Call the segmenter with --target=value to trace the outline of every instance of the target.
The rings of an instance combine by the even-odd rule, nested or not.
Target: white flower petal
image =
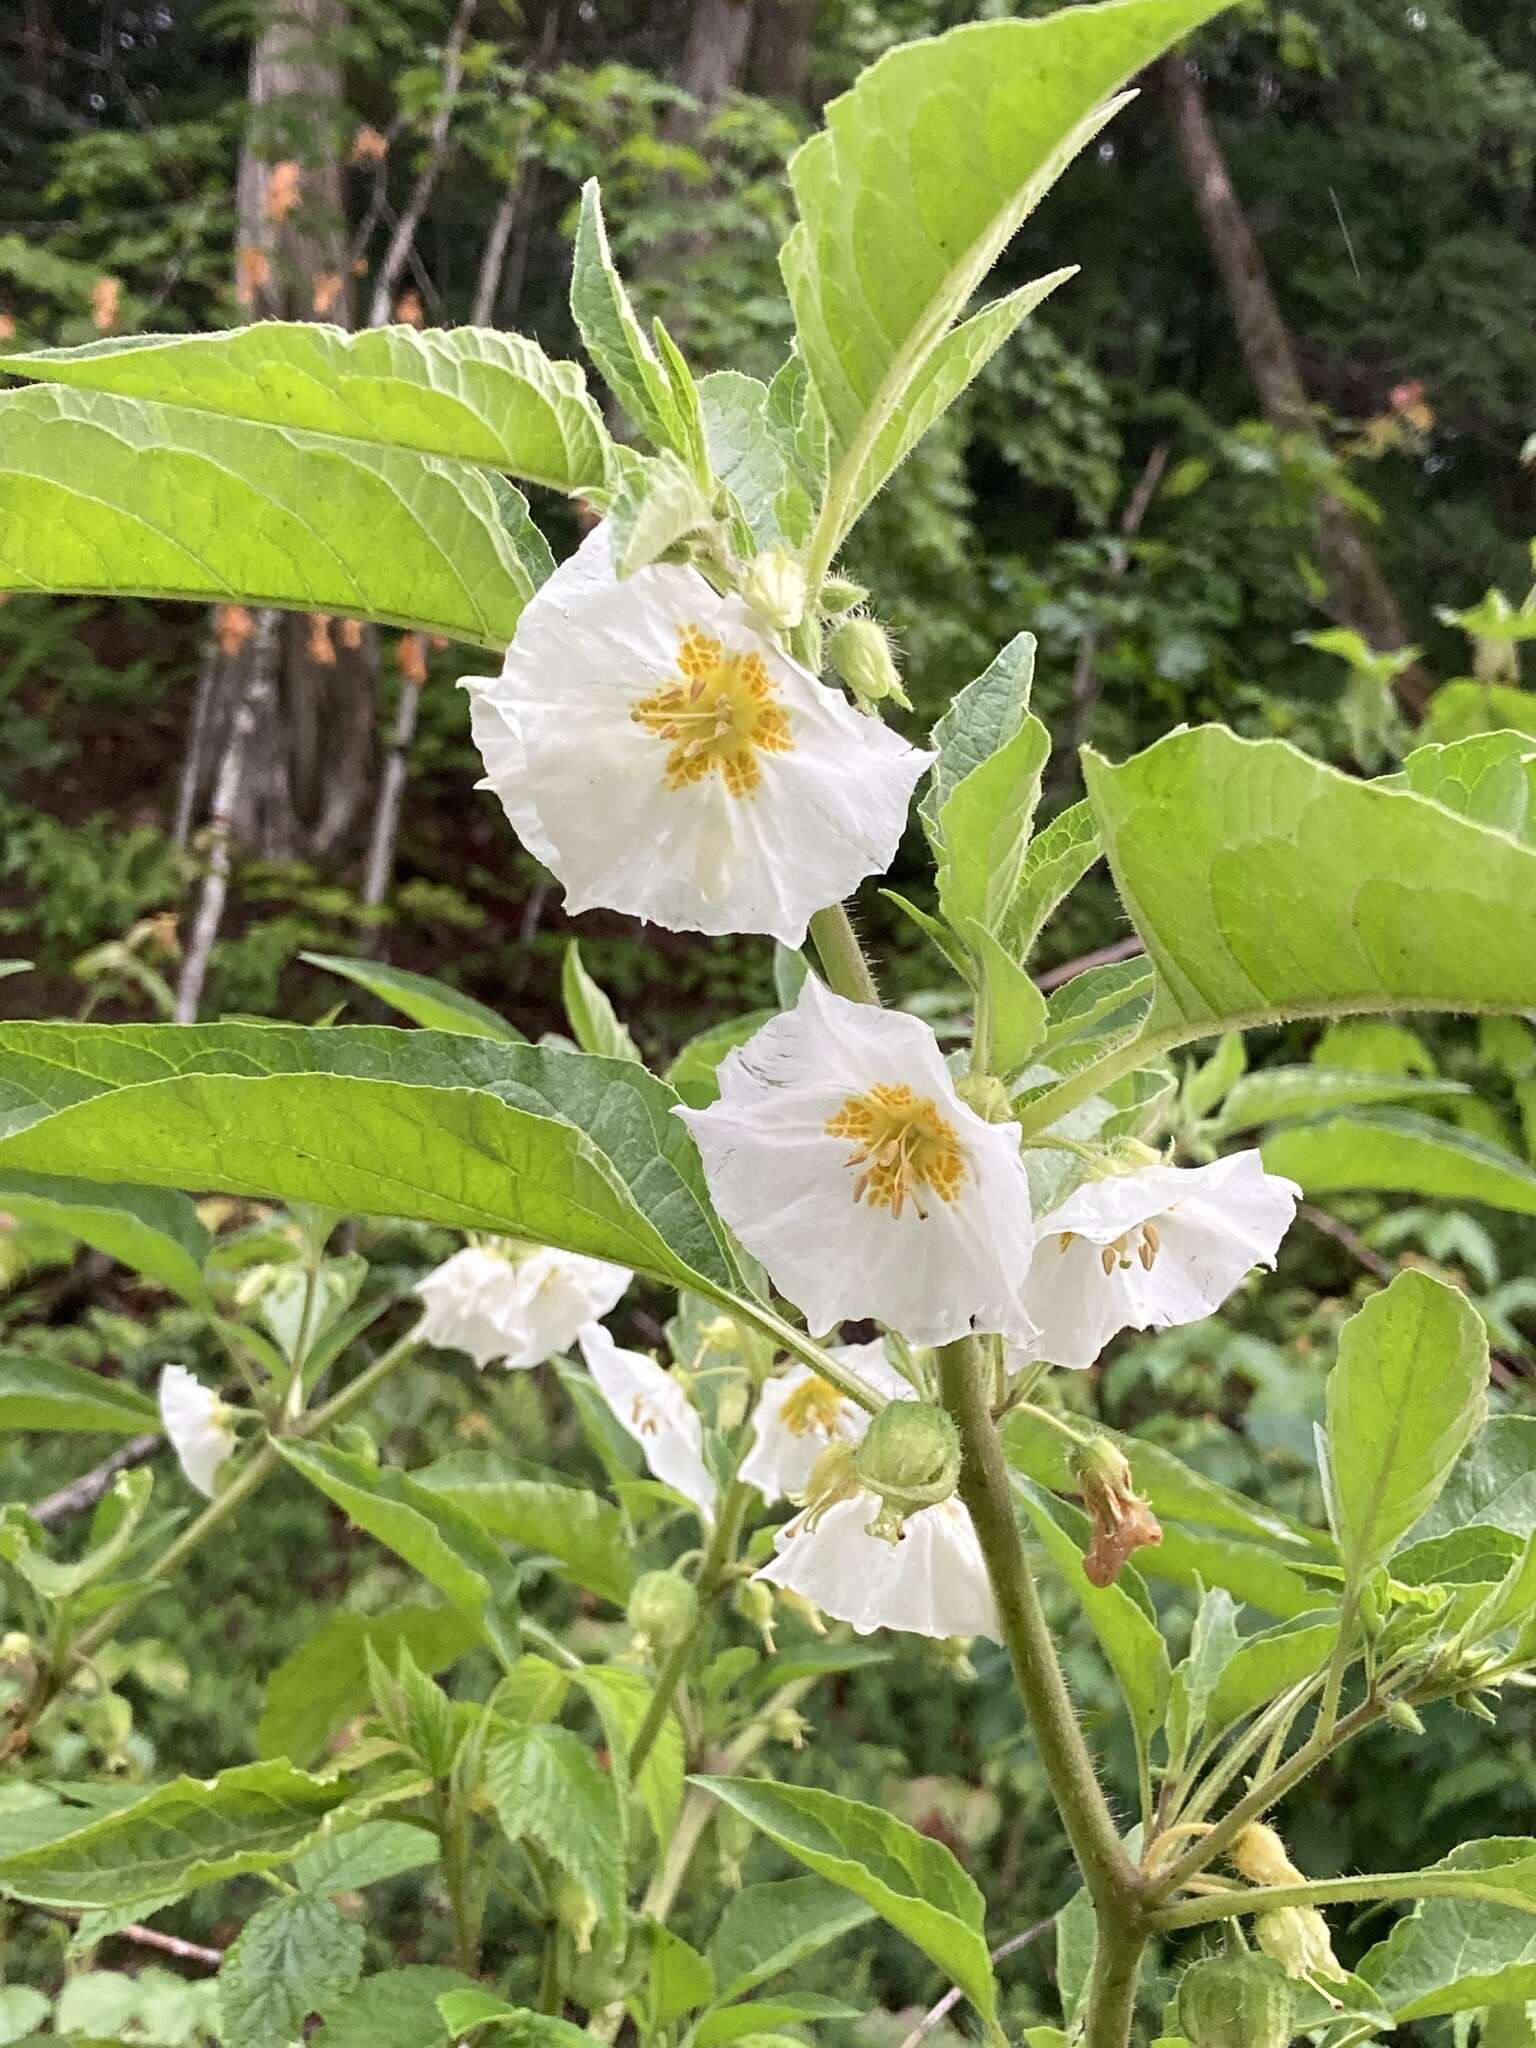
[[[581,1327],[613,1309],[633,1277],[626,1268],[544,1247],[519,1256],[484,1246],[468,1246],[424,1278],[415,1289],[425,1304],[421,1340],[440,1348],[464,1351],[481,1367],[498,1362],[512,1369],[529,1369],[573,1344]]]
[[[833,1440],[857,1444],[868,1430],[869,1413],[825,1383],[809,1366],[798,1365],[766,1383],[754,1414],[754,1443],[739,1468],[739,1478],[757,1488],[766,1502],[801,1493],[822,1450]],[[882,1340],[862,1345],[834,1347],[832,1357],[888,1398],[915,1398],[915,1391],[887,1361]]]
[[[1039,1332],[1012,1360],[1040,1359],[1075,1369],[1091,1365],[1118,1330],[1168,1328],[1201,1320],[1221,1305],[1251,1269],[1272,1264],[1301,1192],[1292,1182],[1264,1172],[1259,1152],[1249,1150],[1194,1169],[1155,1166],[1086,1183],[1043,1219],[1024,1291],[1025,1305]]]
[[[703,1111],[677,1110],[695,1134],[715,1206],[786,1297],[802,1309],[813,1331],[826,1331],[843,1319],[872,1317],[918,1344],[941,1344],[975,1329],[1025,1340],[1033,1329],[1019,1294],[1034,1238],[1017,1125],[988,1125],[959,1099],[931,1030],[913,1017],[843,1000],[809,976],[794,1009],[773,1019],[722,1063],[720,1101]],[[883,1091],[908,1091],[910,1131],[934,1133],[897,1202],[866,1186],[859,1140],[828,1128]]]
[[[889,866],[905,823],[912,790],[931,759],[823,684],[784,653],[740,599],[721,595],[692,567],[653,564],[620,583],[613,575],[607,530],[599,525],[525,607],[499,678],[468,678],[474,735],[493,787],[519,835],[565,886],[569,910],[607,906],[677,930],[769,932],[791,946],[802,942],[811,912],[848,894],[865,876]],[[713,765],[680,785],[670,772],[683,745],[697,740],[707,762],[711,734],[665,729],[662,712],[636,717],[658,694],[679,686],[681,634],[691,626],[735,655],[760,661],[771,694],[761,702],[785,721],[743,742],[753,787],[734,792]],[[683,725],[706,714],[683,704]]]
[[[618,1423],[640,1446],[653,1475],[692,1502],[707,1524],[714,1520],[716,1485],[702,1457],[702,1421],[678,1381],[648,1356],[617,1345],[605,1328],[593,1322],[580,1330],[580,1346],[589,1371]]]
[[[163,1367],[158,1384],[158,1401],[163,1424],[185,1477],[200,1493],[211,1498],[214,1494],[218,1472],[237,1446],[224,1403],[192,1374],[178,1365]]]
[[[879,1505],[874,1494],[862,1494],[829,1507],[811,1528],[802,1515],[778,1531],[775,1557],[755,1576],[803,1595],[829,1617],[848,1622],[861,1635],[882,1627],[938,1638],[984,1635],[1000,1641],[1000,1626],[979,1543],[969,1513],[955,1498],[908,1516],[901,1541],[894,1544],[866,1533]]]

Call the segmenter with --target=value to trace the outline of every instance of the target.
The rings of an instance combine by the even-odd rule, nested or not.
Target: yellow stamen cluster
[[[908,1085],[877,1084],[864,1094],[849,1097],[824,1127],[829,1135],[854,1139],[857,1147],[844,1164],[861,1169],[852,1191],[855,1202],[867,1200],[871,1207],[888,1209],[898,1219],[909,1200],[921,1220],[926,1220],[925,1191],[952,1204],[965,1180],[966,1158],[954,1127],[942,1116],[932,1099],[916,1097]]]
[[[798,1386],[786,1397],[780,1412],[782,1423],[797,1437],[814,1432],[830,1439],[840,1434],[845,1398],[837,1389],[817,1375],[812,1375]]]
[[[750,796],[763,781],[759,755],[793,751],[787,713],[777,701],[776,686],[758,652],[727,653],[722,642],[692,623],[679,629],[678,678],[635,704],[631,719],[653,735],[669,743],[665,772],[666,787],[676,790],[692,785],[717,772],[731,796]]]
[[[1100,1264],[1106,1278],[1117,1270],[1129,1270],[1134,1256],[1146,1272],[1151,1270],[1160,1249],[1161,1239],[1155,1224],[1150,1221],[1131,1229],[1100,1249]],[[1064,1254],[1079,1234],[1069,1230],[1059,1233],[1058,1250]]]

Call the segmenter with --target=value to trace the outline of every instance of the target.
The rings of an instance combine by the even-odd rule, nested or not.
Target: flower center
[[[830,1439],[842,1434],[844,1398],[836,1388],[818,1376],[812,1375],[787,1396],[780,1411],[781,1420],[793,1435],[802,1436],[815,1432]]]
[[[631,1418],[636,1429],[641,1435],[654,1436],[658,1430],[658,1418],[644,1395],[637,1395],[632,1405]]]
[[[1161,1240],[1155,1223],[1148,1221],[1138,1226],[1134,1226],[1109,1244],[1101,1247],[1099,1256],[1102,1270],[1107,1278],[1117,1270],[1130,1270],[1133,1256],[1147,1272],[1151,1270],[1159,1251]],[[1059,1237],[1059,1250],[1064,1253],[1074,1241],[1078,1233],[1063,1230]]]
[[[867,1200],[871,1207],[888,1208],[898,1219],[909,1200],[921,1220],[928,1218],[923,1196],[927,1190],[947,1204],[954,1201],[966,1175],[966,1156],[954,1129],[930,1098],[916,1098],[910,1086],[879,1084],[865,1093],[849,1097],[824,1127],[829,1135],[854,1139],[857,1147],[844,1164],[861,1169],[853,1189],[854,1201]]]
[[[667,788],[682,789],[718,772],[728,793],[738,797],[752,794],[763,780],[759,755],[793,751],[788,716],[777,700],[776,686],[756,651],[727,653],[722,643],[692,623],[679,629],[678,679],[639,701],[631,712],[633,721],[669,744],[664,777]]]

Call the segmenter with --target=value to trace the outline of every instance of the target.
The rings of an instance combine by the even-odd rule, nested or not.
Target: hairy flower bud
[[[781,631],[792,631],[804,617],[807,592],[804,570],[799,561],[783,547],[773,547],[758,555],[751,565],[742,587],[743,598],[765,623]]]
[[[692,1584],[674,1571],[654,1570],[642,1574],[636,1581],[627,1603],[626,1617],[635,1634],[664,1654],[684,1641],[696,1623],[698,1614],[698,1596]]]
[[[1324,1978],[1339,1982],[1347,1981],[1347,1974],[1334,1955],[1326,1922],[1317,1908],[1288,1907],[1254,1917],[1253,1936],[1266,1955],[1275,1959],[1291,1977],[1307,1980]]]
[[[819,595],[819,604],[823,613],[829,617],[849,611],[867,600],[869,592],[866,587],[847,578],[829,577],[822,584]]]
[[[767,1583],[752,1577],[738,1584],[732,1596],[732,1604],[738,1616],[760,1634],[767,1654],[775,1653],[774,1620],[775,1601],[773,1590]]]
[[[903,1517],[949,1498],[954,1493],[962,1455],[956,1426],[947,1413],[933,1403],[913,1400],[892,1400],[875,1415],[853,1458],[854,1469],[861,1484],[880,1498],[882,1505],[868,1532],[893,1542],[899,1539]]]
[[[767,1717],[768,1732],[772,1741],[787,1742],[797,1752],[805,1747],[804,1738],[811,1725],[805,1718],[792,1708],[787,1706],[774,1709]]]
[[[998,1076],[986,1074],[971,1074],[956,1080],[956,1091],[962,1101],[988,1123],[999,1124],[1009,1122],[1014,1113],[1006,1085]]]
[[[832,662],[862,707],[869,710],[888,698],[908,709],[911,703],[902,689],[889,637],[877,621],[864,615],[845,618],[834,628],[827,647]]]
[[[1286,1971],[1261,1956],[1245,1955],[1210,1957],[1193,1965],[1180,1980],[1177,2005],[1179,2024],[1192,2048],[1288,2048],[1294,2031],[1296,2000]]]
[[[1071,1466],[1093,1526],[1093,1541],[1084,1559],[1084,1572],[1091,1583],[1102,1588],[1114,1583],[1130,1555],[1137,1549],[1162,1542],[1162,1530],[1148,1503],[1136,1492],[1128,1460],[1107,1437],[1098,1436],[1077,1452]]]

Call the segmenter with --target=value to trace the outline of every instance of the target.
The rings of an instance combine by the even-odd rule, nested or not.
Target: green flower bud
[[[768,1654],[775,1653],[774,1620],[775,1601],[773,1589],[765,1582],[752,1578],[740,1582],[732,1595],[732,1604],[738,1616],[759,1633]]]
[[[781,1707],[773,1710],[768,1717],[767,1725],[770,1738],[775,1741],[786,1742],[796,1751],[803,1749],[805,1735],[811,1724],[793,1708]]]
[[[831,660],[861,706],[869,710],[888,698],[908,709],[911,705],[901,686],[890,640],[877,621],[864,615],[845,618],[834,628],[827,647]]]
[[[738,1428],[745,1419],[750,1398],[748,1386],[742,1380],[732,1380],[722,1386],[717,1396],[716,1407],[716,1426],[722,1432],[728,1434]]]
[[[561,1874],[555,1889],[554,1902],[555,1916],[559,1924],[571,1934],[578,1953],[584,1954],[590,1951],[599,1916],[597,1908],[587,1890],[569,1874]]]
[[[1014,1114],[1006,1086],[998,1076],[985,1074],[969,1074],[956,1081],[956,1090],[962,1101],[986,1122],[998,1124],[1008,1122]]]
[[[882,1506],[868,1532],[893,1542],[899,1539],[903,1516],[944,1501],[954,1493],[962,1456],[956,1425],[943,1409],[927,1401],[892,1400],[875,1415],[854,1456],[854,1471],[861,1485],[881,1498]]]
[[[643,1574],[637,1579],[630,1595],[626,1611],[627,1620],[636,1634],[663,1652],[673,1649],[685,1639],[695,1625],[698,1615],[698,1596],[691,1583],[673,1571],[655,1570]]]
[[[1262,1951],[1282,1966],[1289,1976],[1300,1979],[1323,1978],[1341,1982],[1348,1976],[1335,1957],[1326,1921],[1319,1909],[1308,1907],[1285,1907],[1255,1917],[1252,1934]]]
[[[1418,1736],[1424,1735],[1424,1725],[1419,1715],[1406,1701],[1394,1699],[1386,1706],[1386,1717],[1391,1724],[1403,1731]]]
[[[1288,2048],[1295,2030],[1296,1999],[1290,1980],[1275,1962],[1248,1954],[1207,1958],[1188,1969],[1180,1982],[1177,2005],[1179,2024],[1192,2048]]]
[[[849,611],[866,601],[870,593],[866,587],[847,578],[829,577],[823,582],[819,595],[819,604],[823,613],[830,617]]]
[[[800,624],[805,612],[807,590],[804,570],[799,561],[782,547],[773,547],[756,557],[741,588],[744,600],[766,623],[780,631],[791,631]]]

